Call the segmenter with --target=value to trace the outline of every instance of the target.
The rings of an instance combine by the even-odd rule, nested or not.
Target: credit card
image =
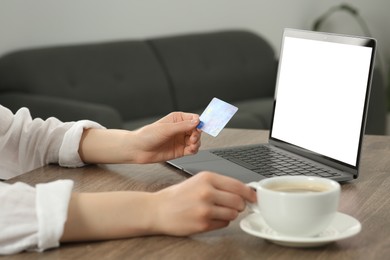
[[[215,137],[219,134],[234,115],[237,112],[238,108],[224,101],[214,97],[204,111],[200,116],[200,122],[197,128],[210,135]]]

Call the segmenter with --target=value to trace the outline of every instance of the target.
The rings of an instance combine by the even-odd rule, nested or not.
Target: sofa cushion
[[[22,107],[28,107],[33,118],[38,117],[45,119],[54,116],[64,122],[69,121],[73,121],[86,119],[95,121],[108,128],[123,128],[123,123],[118,111],[109,106],[101,104],[66,99],[59,97],[50,97],[46,96],[21,93],[8,93],[0,93],[0,103],[15,112]]]
[[[140,118],[168,113],[174,110],[171,92],[163,71],[153,52],[144,41],[135,40],[133,41],[103,43],[41,48],[14,52],[5,56],[0,59],[0,84],[1,92],[10,91],[20,91],[26,93],[42,94],[46,96],[52,96],[97,103],[108,105],[119,111],[123,120]]]
[[[246,31],[220,31],[222,32],[204,33],[167,37],[149,40],[150,44],[155,50],[165,69],[173,87],[177,104],[176,110],[182,110],[189,111],[206,106],[214,96],[229,102],[235,102],[267,96],[273,98],[276,76],[277,62],[275,58],[274,51],[270,44],[257,35]]]
[[[129,130],[134,130],[142,127],[148,124],[150,124],[160,119],[166,115],[166,114],[162,115],[158,115],[156,116],[146,117],[141,119],[131,120],[125,121],[123,124],[123,128]]]

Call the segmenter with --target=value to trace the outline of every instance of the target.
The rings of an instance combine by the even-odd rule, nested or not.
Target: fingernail
[[[205,124],[201,121],[199,121],[199,124],[197,126],[198,129],[203,128],[201,127]]]

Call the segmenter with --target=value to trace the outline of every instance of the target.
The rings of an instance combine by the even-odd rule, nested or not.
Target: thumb
[[[176,135],[178,133],[182,133],[196,129],[196,128],[200,122],[199,117],[195,117],[191,119],[173,123],[172,124],[170,127],[172,132],[173,131]]]

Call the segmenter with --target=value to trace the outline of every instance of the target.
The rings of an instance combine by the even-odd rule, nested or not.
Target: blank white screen
[[[284,40],[276,94],[276,102],[273,125],[272,137],[324,155],[356,167],[360,134],[372,52],[373,48],[336,43],[286,37]]]

